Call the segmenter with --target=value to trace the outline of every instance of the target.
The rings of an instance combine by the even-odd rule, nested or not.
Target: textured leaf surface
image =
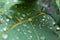
[[[27,2],[26,4],[24,4],[25,2],[23,3],[24,0],[21,0],[21,3],[19,4],[20,0],[5,0],[5,1],[3,0],[0,2],[1,4],[0,5],[1,6],[0,9],[3,9],[0,11],[0,15],[1,17],[0,17],[0,40],[60,40],[60,36],[59,35],[60,32],[56,31],[56,29],[59,29],[59,26],[58,25],[55,25],[57,23],[55,21],[54,18],[51,17],[51,16],[44,12],[41,12],[41,9],[44,6],[44,3],[42,1],[38,1],[38,2],[34,3],[32,5]],[[4,1],[4,5],[2,1]],[[53,10],[52,13],[54,13]],[[28,0],[25,1],[28,1]],[[40,3],[37,3],[40,2]],[[33,1],[32,2],[33,2]],[[28,3],[28,4],[27,4]],[[41,4],[40,3],[41,3]],[[43,3],[43,4],[42,4]],[[28,4],[29,4],[29,5]],[[42,4],[42,5],[41,5]]]

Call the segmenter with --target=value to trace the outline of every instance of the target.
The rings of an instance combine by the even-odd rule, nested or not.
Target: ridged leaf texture
[[[60,6],[58,2],[60,1],[52,0],[28,0],[30,1],[26,0],[0,0],[0,40],[60,40],[60,26],[59,28],[60,24],[60,21],[59,23],[60,17],[59,11],[60,7]]]

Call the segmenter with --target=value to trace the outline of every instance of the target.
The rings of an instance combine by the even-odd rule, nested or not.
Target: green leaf
[[[58,5],[60,11],[60,0],[56,0],[57,5]]]
[[[55,22],[54,18],[51,17],[51,15],[48,15],[47,13],[44,12],[41,12],[42,5],[40,5],[40,3],[37,4],[37,1],[35,2],[35,0],[34,1],[31,0],[30,2],[32,1],[32,3],[30,4],[30,3],[28,3],[27,1],[29,0],[26,0],[26,2],[25,2],[25,0],[5,0],[4,2],[5,2],[4,4],[0,4],[2,9],[3,9],[0,14],[2,16],[0,17],[0,40],[59,40],[60,39],[59,35],[60,31],[59,32],[58,31],[56,31],[57,29],[58,28],[58,30],[60,29],[58,28],[59,26],[58,25],[55,25],[57,23]],[[22,1],[21,5],[19,2]],[[38,2],[40,2],[39,0]],[[24,3],[23,2],[24,1]],[[0,2],[1,3],[1,2]],[[3,3],[3,2],[2,2]],[[27,2],[27,3],[26,3]],[[34,2],[34,3],[33,2]],[[24,4],[25,3],[25,4]],[[28,3],[28,4],[27,3]],[[2,6],[3,5],[3,6]]]

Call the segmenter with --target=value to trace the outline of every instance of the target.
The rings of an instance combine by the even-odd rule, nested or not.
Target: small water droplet
[[[32,31],[28,30],[29,33],[32,33],[30,32]]]
[[[21,15],[24,17],[27,15],[23,14]]]
[[[11,2],[7,1],[6,4],[9,4]]]
[[[3,31],[6,31],[7,29],[7,27],[5,27],[4,26]]]
[[[50,29],[53,29],[51,26]]]
[[[60,28],[58,27],[55,29],[60,30]]]
[[[46,19],[41,19],[44,21]]]
[[[25,35],[28,33],[24,32]]]
[[[13,0],[13,2],[17,2],[17,0]]]
[[[17,40],[20,38],[18,37],[16,37]]]
[[[53,22],[53,26],[55,23],[56,22]]]
[[[8,35],[7,34],[3,34],[2,37],[3,39],[7,39],[8,37]]]
[[[29,18],[28,21],[32,21],[32,18]]]
[[[24,24],[23,24],[24,27],[28,25]]]
[[[7,22],[9,22],[9,19],[6,19]]]
[[[39,39],[44,40],[45,40],[45,37],[44,36]]]
[[[17,31],[20,31],[20,29],[17,29]]]

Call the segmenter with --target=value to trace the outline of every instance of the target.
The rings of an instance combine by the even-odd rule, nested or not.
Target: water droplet
[[[25,35],[28,33],[24,32]]]
[[[11,2],[7,1],[6,4],[9,4]]]
[[[28,25],[24,24],[23,24],[24,27]]]
[[[32,31],[28,30],[29,33],[32,33],[30,32]]]
[[[19,39],[19,37],[16,37],[16,39]]]
[[[8,25],[8,23],[5,23],[5,25]]]
[[[45,18],[47,16],[42,16]]]
[[[21,17],[19,18],[22,20],[25,18]]]
[[[13,2],[17,2],[17,0],[13,0]]]
[[[41,19],[44,21],[46,19]]]
[[[21,15],[24,17],[27,15],[23,14]]]
[[[50,29],[53,29],[51,26]]]
[[[39,1],[36,2],[39,6],[40,2]]]
[[[29,18],[28,21],[32,21],[32,18]]]
[[[1,32],[3,32],[2,28],[0,31]]]
[[[17,31],[20,31],[20,29],[17,29]]]
[[[5,27],[4,26],[3,31],[6,31],[7,29],[7,27]]]
[[[55,23],[56,22],[53,22],[53,26]]]
[[[55,29],[60,30],[60,28],[58,27]]]
[[[7,34],[3,34],[2,37],[3,39],[7,39],[8,37],[8,35]]]
[[[45,37],[43,36],[39,39],[44,40],[45,40]]]
[[[32,38],[31,34],[30,37],[31,38]]]
[[[9,22],[9,19],[6,19],[7,22]]]

